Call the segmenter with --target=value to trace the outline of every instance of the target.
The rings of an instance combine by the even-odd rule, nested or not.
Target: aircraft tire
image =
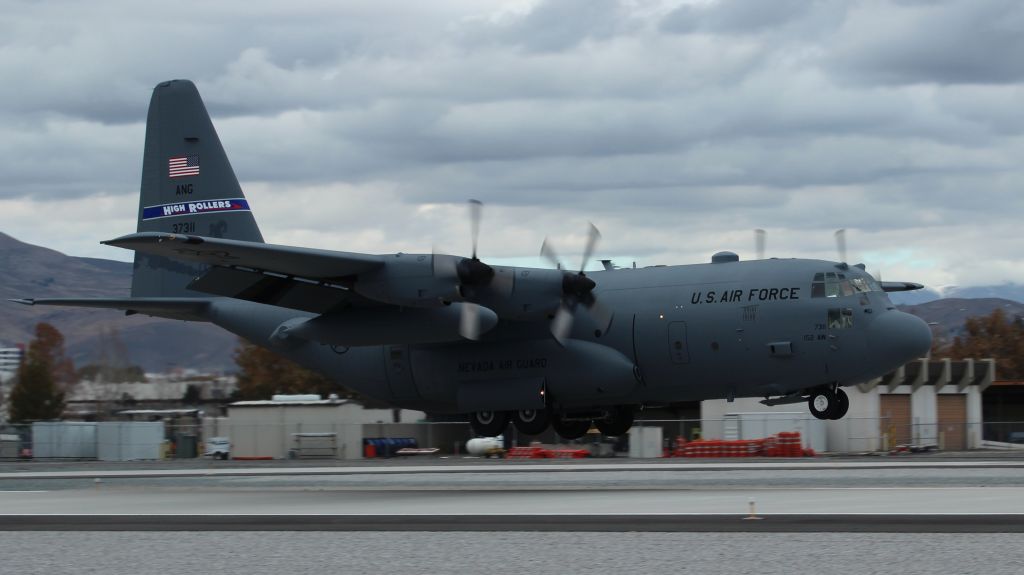
[[[578,439],[584,436],[590,428],[591,421],[587,420],[565,420],[558,414],[554,414],[551,419],[551,427],[561,438],[569,440]]]
[[[527,435],[538,435],[544,432],[550,426],[550,412],[544,408],[537,410],[520,410],[512,413],[512,423],[520,433]]]
[[[595,420],[595,425],[604,435],[616,437],[626,434],[632,426],[634,422],[634,413],[631,407],[627,406],[618,406],[611,409],[608,417],[604,419]]]
[[[845,391],[840,388],[835,391],[836,398],[835,407],[833,412],[829,414],[831,419],[836,420],[843,418],[848,411],[850,404],[849,398]]]
[[[839,400],[836,394],[830,389],[822,387],[811,392],[808,402],[809,409],[812,415],[817,418],[823,420],[832,419],[831,414],[836,412],[836,407]]]
[[[509,422],[510,416],[508,412],[504,411],[481,411],[469,414],[469,422],[473,430],[478,436],[487,437],[495,437],[503,434]]]

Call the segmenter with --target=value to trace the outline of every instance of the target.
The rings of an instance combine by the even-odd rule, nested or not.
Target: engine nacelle
[[[396,305],[416,307],[433,307],[442,306],[445,302],[460,301],[462,298],[459,291],[457,278],[439,276],[435,274],[433,262],[434,256],[427,254],[399,254],[387,256],[384,267],[360,275],[352,288],[356,293],[373,300]]]

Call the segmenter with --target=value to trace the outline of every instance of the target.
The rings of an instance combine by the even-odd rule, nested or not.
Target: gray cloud
[[[662,30],[673,33],[692,33],[696,32],[739,35],[758,32],[785,24],[812,9],[816,2],[812,0],[778,0],[770,2],[749,2],[742,0],[723,0],[718,2],[702,4],[688,4],[680,6],[667,15],[660,24]]]
[[[469,196],[487,201],[496,257],[531,256],[547,232],[571,248],[590,218],[602,225],[609,254],[666,263],[702,261],[715,249],[750,250],[752,227],[769,228],[773,254],[831,257],[831,229],[848,227],[864,252],[934,282],[967,284],[984,275],[984,259],[1008,279],[1024,280],[1011,264],[1024,249],[1012,216],[1024,207],[1019,191],[1024,183],[1024,86],[1021,81],[1021,7],[1010,1],[936,2],[818,0],[771,2],[540,1],[330,2],[285,6],[237,1],[151,6],[121,0],[88,5],[76,3],[17,3],[7,8],[0,45],[0,73],[15,79],[0,97],[0,231],[86,256],[125,257],[95,243],[132,229],[140,170],[145,111],[153,84],[172,77],[195,79],[269,239],[368,251],[428,249],[435,239],[459,250],[465,243],[463,203]],[[978,228],[1005,234],[984,241]]]
[[[1024,5],[1015,0],[996,0],[981,2],[969,0],[950,0],[943,2],[864,3],[849,11],[849,16],[836,32],[831,58],[840,73],[850,74],[863,81],[903,84],[922,83],[951,84],[989,84],[1018,83],[1024,76],[1024,19]]]
[[[554,52],[566,50],[578,46],[581,42],[606,40],[630,27],[629,12],[618,0],[543,0],[524,13],[507,15],[501,18],[485,20],[479,19],[473,22],[471,27],[463,28],[463,37],[469,48],[495,43],[510,45],[532,52]]]

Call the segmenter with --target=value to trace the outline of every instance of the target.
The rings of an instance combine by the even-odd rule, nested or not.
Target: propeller
[[[846,231],[845,227],[837,230],[834,235],[838,254],[840,262],[847,262],[847,254]]]
[[[882,282],[881,271],[877,270],[873,276],[883,290],[887,292],[908,291],[918,290],[925,288],[922,284],[911,282]],[[846,229],[842,228],[835,231],[834,234],[838,258],[842,269],[847,269],[847,260],[848,254],[847,250]],[[755,229],[755,243],[758,259],[764,259],[765,255],[766,233],[763,229]],[[860,263],[853,266],[866,271],[866,266]]]
[[[913,291],[923,289],[924,285],[913,282],[902,282],[904,281],[890,282],[882,281],[881,271],[877,270],[874,277],[884,292],[892,292]],[[837,250],[841,262],[845,263],[847,257],[846,228],[836,230],[835,235]],[[865,264],[856,264],[855,267],[866,269]]]
[[[599,302],[593,293],[596,283],[586,275],[584,270],[592,255],[601,235],[597,228],[591,223],[588,230],[588,235],[578,272],[563,271],[561,302],[551,324],[551,333],[558,342],[563,345],[570,335],[577,306],[582,305],[588,312],[601,333],[606,332],[613,318],[613,313]],[[548,239],[544,240],[539,254],[561,271],[566,269]]]
[[[435,277],[451,277],[456,280],[459,293],[463,298],[472,299],[477,297],[484,291],[491,290],[504,294],[511,293],[513,277],[511,273],[497,273],[493,267],[481,261],[478,256],[478,248],[483,206],[479,200],[471,199],[469,203],[472,255],[468,258],[439,254],[435,248],[433,256],[433,270]],[[471,340],[477,340],[482,332],[480,321],[480,305],[466,300],[461,307],[460,324],[460,335]]]

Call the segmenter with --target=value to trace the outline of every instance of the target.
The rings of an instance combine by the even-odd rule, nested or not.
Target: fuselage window
[[[828,329],[847,329],[853,326],[853,310],[849,308],[828,308]]]
[[[830,308],[828,311],[828,329],[841,329],[842,322],[841,315],[841,310],[838,308]]]
[[[842,311],[842,328],[852,328],[854,324],[853,310],[849,308],[844,308]]]
[[[850,308],[830,308],[828,311],[828,329],[845,329],[852,328],[854,324],[853,310]]]

